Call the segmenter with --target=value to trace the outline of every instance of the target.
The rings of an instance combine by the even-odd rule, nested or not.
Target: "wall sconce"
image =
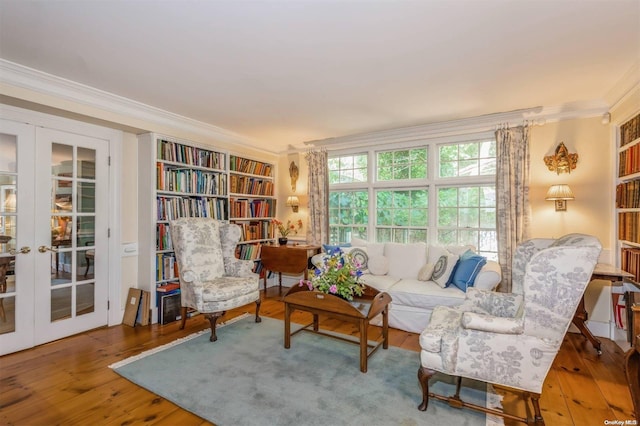
[[[297,196],[290,196],[287,198],[286,205],[290,207],[291,207],[293,212],[298,212],[299,206],[299,200]]]
[[[569,186],[565,184],[559,184],[557,185],[552,185],[549,189],[546,195],[546,200],[551,201],[555,201],[555,211],[565,211],[568,209],[566,204],[567,200],[574,200],[575,198],[573,193]]]
[[[570,153],[562,141],[556,149],[554,155],[544,157],[544,161],[550,171],[555,171],[558,175],[562,173],[569,173],[576,168],[578,157],[578,153]]]

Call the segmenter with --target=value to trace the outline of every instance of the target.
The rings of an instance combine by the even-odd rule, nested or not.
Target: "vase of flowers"
[[[356,296],[361,296],[365,289],[365,285],[359,282],[359,278],[362,276],[361,265],[359,261],[355,259],[348,253],[344,253],[341,249],[337,249],[324,257],[323,261],[321,266],[315,270],[314,276],[308,281],[301,280],[299,286],[307,285],[310,290],[316,290],[328,294],[334,295],[350,301]]]
[[[280,235],[278,239],[279,245],[286,245],[288,241],[288,236],[291,232],[295,235],[301,229],[303,225],[302,220],[298,219],[295,223],[288,219],[286,225],[282,222],[276,219],[271,220],[276,226]]]

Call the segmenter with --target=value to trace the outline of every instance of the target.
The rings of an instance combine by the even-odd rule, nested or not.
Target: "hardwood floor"
[[[169,425],[202,425],[210,423],[127,381],[108,368],[110,364],[149,349],[206,328],[209,324],[201,315],[188,320],[185,330],[179,330],[178,323],[134,328],[122,325],[95,330],[14,354],[0,357],[0,425],[127,425],[146,424]],[[547,425],[604,425],[606,420],[633,420],[633,408],[624,373],[624,352],[609,339],[602,339],[603,353],[600,358],[582,335],[568,333],[545,383],[540,406]],[[261,316],[283,319],[284,309],[275,288],[270,288],[261,308]],[[418,334],[390,329],[390,345],[419,352]],[[504,411],[523,414],[524,406],[518,394],[504,389],[496,389],[503,397]],[[321,323],[323,328],[350,334],[357,332],[352,325],[328,319]],[[253,311],[255,304],[228,312],[223,320]],[[306,313],[296,312],[292,317],[293,322],[307,321]],[[420,401],[419,391],[416,387],[415,403],[417,408]],[[359,356],[354,350],[354,361]],[[220,340],[216,344],[225,344]]]

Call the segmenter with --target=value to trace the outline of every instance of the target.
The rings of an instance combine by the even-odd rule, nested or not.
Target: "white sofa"
[[[427,271],[437,263],[439,258],[444,255],[448,258],[449,264],[447,269],[452,270],[459,257],[469,250],[476,251],[472,246],[428,246],[424,243],[372,243],[354,238],[350,247],[342,247],[343,251],[366,258],[367,267],[363,269],[365,272],[360,281],[378,290],[388,292],[392,298],[389,313],[389,326],[416,333],[422,332],[429,322],[433,308],[439,305],[454,306],[462,304],[465,299],[465,291],[452,284],[444,287],[431,279],[424,281],[418,278],[432,275]],[[501,281],[501,270],[498,262],[487,260],[476,275],[471,285],[481,289],[494,290]],[[438,281],[444,284],[442,275]]]

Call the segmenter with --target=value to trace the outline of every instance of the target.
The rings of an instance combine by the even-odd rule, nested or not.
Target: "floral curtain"
[[[528,238],[529,228],[531,215],[529,199],[530,162],[529,141],[529,126],[520,126],[515,128],[500,128],[495,132],[497,147],[496,194],[497,233],[498,241],[498,260],[502,270],[502,282],[499,287],[499,291],[506,292],[511,292],[512,284],[512,257],[517,245]]]
[[[307,242],[311,244],[325,244],[329,242],[329,217],[328,213],[329,197],[328,160],[328,152],[323,149],[319,151],[309,151],[305,157],[308,163],[309,212],[309,222],[307,228]]]

